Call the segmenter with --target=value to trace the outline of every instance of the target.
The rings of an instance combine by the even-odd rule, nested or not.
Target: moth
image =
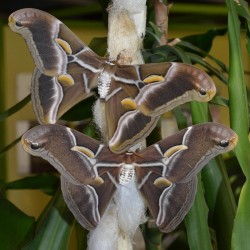
[[[36,66],[33,75],[31,89],[32,103],[38,121],[42,124],[53,124],[68,110],[77,103],[90,95],[92,89],[97,87],[99,96],[105,107],[105,118],[107,126],[107,139],[109,147],[114,153],[124,153],[132,146],[146,138],[154,127],[160,115],[181,104],[191,101],[207,102],[215,95],[216,89],[212,79],[203,71],[193,66],[181,63],[171,62],[137,65],[119,65],[119,58],[114,61],[98,56],[88,47],[66,26],[59,20],[47,13],[36,9],[27,8],[19,10],[9,16],[9,25],[12,30],[22,35],[28,46]]]
[[[59,125],[40,125],[29,130],[22,136],[22,144],[25,150],[30,154],[44,158],[56,168],[61,175],[61,188],[67,205],[78,221],[85,229],[92,230],[97,226],[110,201],[114,195],[119,185],[128,185],[132,181],[136,182],[138,189],[145,201],[160,230],[167,233],[177,227],[189,210],[195,197],[197,181],[196,175],[209,160],[217,155],[233,149],[237,143],[238,137],[231,129],[216,123],[205,123],[189,127],[138,152],[128,152],[120,154],[115,154],[105,145],[75,130]],[[130,201],[133,202],[133,196]]]

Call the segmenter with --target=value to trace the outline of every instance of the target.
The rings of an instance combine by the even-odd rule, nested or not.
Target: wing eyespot
[[[21,21],[16,21],[15,24],[16,27],[19,28],[23,27],[23,25]]]
[[[37,143],[32,143],[31,142],[30,147],[32,150],[36,150],[40,149],[40,145]]]
[[[207,93],[206,89],[202,88],[199,90],[199,93],[203,96],[205,96]]]
[[[221,140],[219,144],[220,146],[224,148],[229,146],[229,141],[227,140]]]

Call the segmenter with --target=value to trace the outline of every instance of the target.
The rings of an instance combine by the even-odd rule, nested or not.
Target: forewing
[[[41,157],[50,162],[67,180],[76,185],[83,184],[89,184],[95,186],[101,185],[104,181],[101,176],[110,171],[109,165],[112,164],[112,171],[116,171],[116,176],[112,179],[117,179],[119,174],[120,162],[122,161],[120,156],[114,157],[108,148],[108,147],[101,144],[95,140],[79,132],[60,125],[40,125],[26,132],[22,138],[22,143],[25,150],[33,155]],[[103,158],[104,155],[104,160],[98,160]],[[109,162],[108,159],[112,159]]]
[[[165,167],[163,174],[172,182],[181,181],[185,181],[198,173],[208,162],[210,160],[219,154],[227,152],[231,150],[236,146],[238,139],[236,133],[229,128],[223,125],[215,123],[205,123],[192,126],[176,134],[157,143],[154,147],[163,155],[162,162]],[[174,141],[173,145],[169,147],[169,142]],[[177,144],[175,138],[180,138]]]
[[[129,106],[132,108],[137,109],[145,115],[156,117],[184,103],[191,101],[207,102],[212,99],[216,92],[215,86],[212,80],[205,72],[194,66],[181,63],[173,63],[165,62],[167,63],[147,64],[135,66],[139,75],[140,83],[137,80],[137,86],[139,86],[140,90],[136,96],[123,101],[124,105]]]
[[[73,61],[77,63],[79,56],[84,60],[85,56],[88,58],[92,56],[99,60],[92,64],[100,63],[99,57],[88,48],[70,29],[55,17],[43,11],[37,9],[27,8],[25,9],[21,9],[11,14],[9,18],[9,25],[12,30],[22,35],[26,41],[36,65],[40,72],[49,76],[56,76],[64,74],[67,72],[67,64]]]

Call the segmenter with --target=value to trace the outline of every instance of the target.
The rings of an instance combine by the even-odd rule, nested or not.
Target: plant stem
[[[172,5],[164,2],[165,1],[157,0],[153,0],[154,9],[155,13],[155,21],[157,26],[162,33],[162,36],[160,40],[161,41],[161,45],[166,45],[168,42],[168,18],[169,10],[171,6]]]

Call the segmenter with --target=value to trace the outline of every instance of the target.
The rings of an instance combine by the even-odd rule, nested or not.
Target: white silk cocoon
[[[145,206],[141,195],[138,190],[134,178],[126,185],[119,185],[115,195],[113,199],[108,208],[104,214],[99,224],[96,229],[89,233],[88,248],[90,250],[118,250],[127,250],[132,249],[133,238],[137,229],[139,225],[146,222],[145,210]]]
[[[119,10],[120,9],[125,9],[130,13],[138,13],[144,11],[146,4],[146,0],[114,0],[113,3],[112,7]]]
[[[135,177],[125,185],[117,185],[117,190],[113,198],[101,219],[101,220],[96,229],[90,232],[88,242],[88,250],[133,250],[133,239],[136,231],[141,223],[146,222],[145,207],[144,201],[137,188]],[[108,51],[110,60],[117,60],[119,64],[141,64],[144,62],[141,54],[142,42],[145,34],[146,14],[146,0],[114,0],[113,5],[109,7]],[[96,103],[94,110],[94,119],[102,134],[104,141],[107,141],[107,127],[103,107],[100,101]]]
[[[125,61],[124,64],[142,64],[143,61],[140,50],[142,46],[142,42],[145,35],[146,17],[146,1],[144,0],[135,1],[131,0],[126,1],[120,0],[114,0],[112,5],[109,9],[109,21],[108,44],[108,48],[110,59],[115,60],[122,52],[124,57],[129,57],[133,60],[129,61]]]

